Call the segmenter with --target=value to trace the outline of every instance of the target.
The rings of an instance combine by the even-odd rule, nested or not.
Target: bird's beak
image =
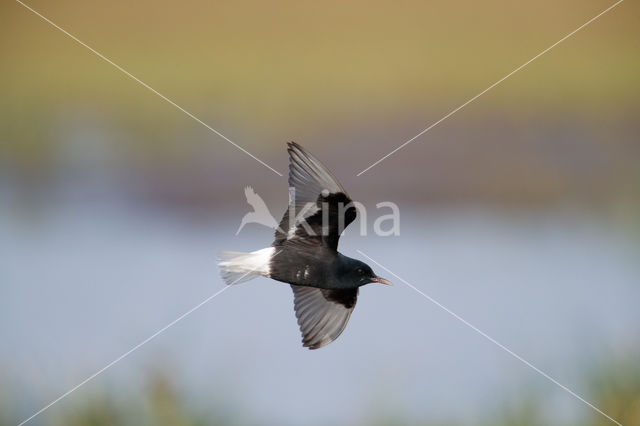
[[[374,282],[387,285],[393,285],[391,282],[381,277],[375,277],[370,279],[372,280],[370,281]]]

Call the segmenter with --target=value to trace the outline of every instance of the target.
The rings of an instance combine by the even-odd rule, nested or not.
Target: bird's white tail
[[[219,251],[218,265],[220,269],[221,276],[228,285],[236,284],[250,280],[258,276],[270,277],[270,260],[275,249],[271,247],[263,249],[248,253],[243,252]]]

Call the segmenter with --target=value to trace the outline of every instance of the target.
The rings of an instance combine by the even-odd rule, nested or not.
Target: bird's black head
[[[347,263],[346,279],[356,286],[360,286],[371,283],[379,283],[389,285],[392,283],[381,277],[377,276],[369,266],[363,262],[355,259],[350,259]]]

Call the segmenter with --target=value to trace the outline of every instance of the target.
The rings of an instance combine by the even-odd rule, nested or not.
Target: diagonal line
[[[200,308],[223,292],[231,286],[237,283],[248,275],[257,270],[256,267],[241,276],[184,313],[174,320],[151,335],[115,359],[99,370],[94,373],[60,396],[17,425],[22,426],[81,387],[135,351],[174,325]],[[282,252],[280,251],[273,254],[272,259]]]
[[[193,119],[252,158],[278,175],[283,176],[282,174],[236,143],[223,134],[206,123],[173,101],[114,62],[70,33],[20,0],[15,0],[21,5],[63,33],[117,69],[135,81]]]
[[[503,77],[444,116],[384,156],[357,174],[359,176],[366,172],[387,158],[411,143],[418,138],[478,98],[531,63],[590,24],[597,19],[617,6],[625,0],[619,0],[574,30],[521,65]]]
[[[555,379],[493,338],[463,318],[440,303],[405,280],[360,250],[357,249],[356,251],[367,258],[417,292],[428,300],[436,305],[473,330],[529,367],[570,394],[584,403],[617,425],[622,426],[620,423],[589,402]]]
[[[142,341],[112,361],[102,368],[91,375],[63,394],[21,422],[18,426],[22,426],[34,418],[84,385],[126,357],[168,329],[198,309],[229,288],[229,286],[222,287],[222,289],[208,297],[200,303],[183,314]]]

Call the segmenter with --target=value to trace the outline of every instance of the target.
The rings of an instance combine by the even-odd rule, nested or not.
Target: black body
[[[294,306],[303,339],[303,346],[314,349],[324,346],[336,339],[343,331],[356,304],[359,286],[374,282],[389,284],[389,282],[375,275],[370,267],[361,261],[340,254],[337,250],[341,233],[357,217],[356,209],[347,193],[322,163],[294,142],[288,144],[289,161],[289,183],[290,195],[289,206],[276,231],[268,269],[270,278],[290,284],[294,294]]]

